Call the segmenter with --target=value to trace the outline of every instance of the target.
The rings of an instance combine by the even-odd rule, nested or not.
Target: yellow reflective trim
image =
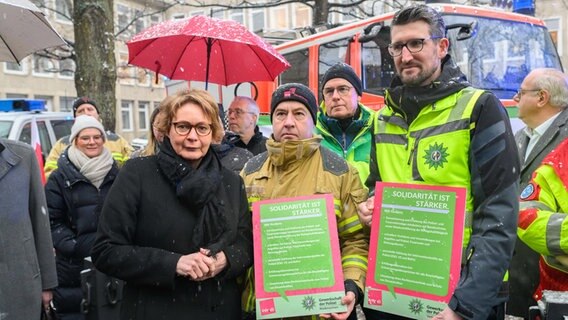
[[[341,208],[341,201],[339,200],[334,198],[333,200],[334,204],[334,210],[335,214],[337,217],[341,217],[342,213]]]
[[[368,261],[366,257],[359,255],[347,255],[343,257],[342,258],[342,266],[345,267],[354,266],[362,269],[367,270],[367,267]]]
[[[359,221],[358,216],[353,216],[348,218],[347,218],[343,220],[338,223],[338,228],[339,230],[344,229],[344,225],[345,226],[352,223],[354,221]]]
[[[59,166],[57,166],[57,161],[49,161],[45,163],[44,168],[45,169],[49,168],[51,169],[55,169]]]
[[[537,201],[521,201],[519,204],[519,209],[520,211],[533,208],[540,210],[546,211],[550,211],[554,212],[556,210],[553,210],[549,207],[544,204],[544,203]]]
[[[247,270],[245,282],[246,287],[244,291],[248,293],[246,297],[243,308],[245,312],[254,312],[255,310],[255,303],[254,280],[253,269],[252,267]],[[248,292],[247,291],[248,288]]]
[[[352,259],[357,259],[362,261],[366,264],[368,261],[368,260],[365,256],[357,255],[346,255],[342,257],[342,262],[343,260]]]
[[[111,153],[113,158],[117,161],[122,162],[126,159],[125,158],[121,153],[113,152]]]
[[[338,224],[338,232],[340,236],[341,236],[361,230],[363,227],[360,222],[358,216],[354,216],[349,218],[342,221]]]

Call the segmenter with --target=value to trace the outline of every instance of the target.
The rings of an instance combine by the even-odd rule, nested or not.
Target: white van
[[[20,111],[15,111],[11,112],[0,112],[0,138],[5,138],[24,142],[30,144],[31,142],[31,123],[34,116],[37,123],[42,150],[42,153],[45,159],[56,141],[62,137],[69,135],[74,121],[73,114],[69,112],[42,112]]]

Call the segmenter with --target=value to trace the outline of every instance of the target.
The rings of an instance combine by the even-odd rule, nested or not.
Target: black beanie
[[[336,78],[342,78],[348,81],[355,89],[358,95],[358,96],[362,96],[362,83],[360,79],[356,74],[350,65],[342,62],[338,62],[328,69],[323,78],[321,87],[322,91],[326,83],[330,80]]]
[[[317,122],[317,111],[318,107],[315,96],[310,89],[306,86],[302,84],[298,83],[290,83],[279,86],[273,93],[271,99],[270,118],[272,123],[273,114],[278,104],[284,101],[296,101],[301,103],[305,105],[313,118],[314,124]]]
[[[79,107],[84,104],[92,104],[100,115],[100,112],[94,100],[90,99],[87,97],[80,97],[76,99],[75,99],[72,105],[73,115],[75,118],[76,116],[76,112]]]

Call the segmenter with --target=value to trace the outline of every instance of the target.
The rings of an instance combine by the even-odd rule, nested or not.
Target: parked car
[[[0,138],[4,138],[21,141],[30,144],[31,142],[31,127],[32,119],[35,118],[37,123],[40,141],[44,158],[46,158],[55,142],[62,137],[69,135],[74,121],[73,114],[69,112],[37,112],[17,111],[15,112],[0,112]]]
[[[146,133],[141,136],[136,138],[135,138],[131,141],[131,145],[135,150],[139,150],[145,148],[148,142],[147,137],[147,133]]]

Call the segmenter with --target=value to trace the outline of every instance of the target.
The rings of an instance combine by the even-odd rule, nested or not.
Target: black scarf
[[[163,143],[159,144],[160,151],[157,155],[159,168],[175,188],[177,197],[183,205],[189,208],[191,212],[197,215],[197,222],[193,231],[193,244],[196,252],[200,248],[209,249],[211,256],[223,250],[227,243],[226,219],[224,215],[225,203],[222,199],[226,199],[225,190],[221,186],[222,179],[221,172],[221,165],[219,160],[210,148],[195,170],[187,161],[179,156],[174,150],[168,137],[165,137]]]

